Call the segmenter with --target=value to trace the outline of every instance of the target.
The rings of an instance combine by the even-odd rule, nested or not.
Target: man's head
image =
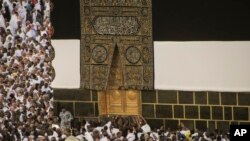
[[[64,107],[63,106],[61,110],[63,113],[66,112],[66,108]]]
[[[119,138],[123,135],[122,134],[121,132],[117,132],[117,138]]]

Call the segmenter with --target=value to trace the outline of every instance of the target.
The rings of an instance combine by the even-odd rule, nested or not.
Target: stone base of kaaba
[[[181,122],[185,124],[188,128],[193,129],[198,128],[196,129],[204,130],[208,129],[211,130],[218,129],[224,131],[228,131],[231,124],[250,124],[249,116],[250,98],[250,93],[235,93],[213,92],[197,92],[175,91],[141,91],[141,105],[142,115],[150,126],[154,127],[159,128],[163,125],[167,130],[167,128],[176,129]],[[80,121],[84,119],[89,120],[94,120],[98,121],[100,116],[98,106],[98,95],[96,91],[87,90],[81,89],[54,89],[54,104],[55,114],[59,116],[60,109],[62,106],[66,108],[71,111],[74,116],[76,121]]]

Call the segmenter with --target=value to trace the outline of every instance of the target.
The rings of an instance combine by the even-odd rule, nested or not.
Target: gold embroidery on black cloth
[[[116,84],[115,88],[126,90],[132,89],[137,90],[144,90],[142,89],[150,90],[154,88],[153,44],[152,35],[152,9],[151,0],[81,0],[81,43],[81,87],[94,90],[108,90],[108,84]],[[111,67],[113,61],[117,61],[114,57],[114,51],[117,47],[119,58],[119,66]],[[119,74],[120,76],[116,76],[119,81],[121,76],[123,78],[123,83],[110,81],[116,81],[109,76],[116,75]]]

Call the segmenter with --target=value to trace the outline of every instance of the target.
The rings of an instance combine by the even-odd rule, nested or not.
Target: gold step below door
[[[141,91],[133,90],[109,90],[105,91],[100,91],[98,92],[99,108],[99,112],[100,116],[103,115],[141,115]]]

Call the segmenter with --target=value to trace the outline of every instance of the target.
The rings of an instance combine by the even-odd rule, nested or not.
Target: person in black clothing
[[[0,0],[0,9],[2,9],[3,0]]]
[[[6,2],[2,5],[4,5],[3,10],[4,11],[3,15],[5,18],[5,20],[6,18],[8,22],[11,18],[11,15],[9,7],[7,3]]]
[[[28,2],[25,8],[26,8],[27,12],[27,18],[25,18],[29,21],[32,21],[32,10],[34,7],[34,5],[30,2],[32,1],[28,1]]]

